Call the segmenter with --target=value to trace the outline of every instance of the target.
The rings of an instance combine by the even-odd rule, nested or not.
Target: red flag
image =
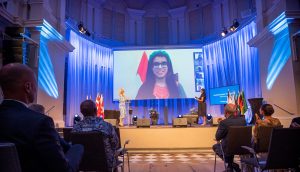
[[[140,77],[140,78],[143,83],[146,79],[147,70],[148,64],[148,58],[146,53],[144,52],[146,51],[144,51],[140,62],[138,68],[137,73]]]
[[[99,107],[98,112],[99,116],[103,118],[104,120],[104,101],[103,96],[101,93],[100,100],[100,109]]]
[[[100,117],[104,119],[104,103],[102,93],[101,96],[98,94],[97,93],[96,101],[97,113],[97,117]]]

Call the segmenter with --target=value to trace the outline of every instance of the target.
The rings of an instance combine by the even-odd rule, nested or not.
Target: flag
[[[234,96],[233,98],[232,95],[231,96],[229,89],[228,91],[227,100],[227,104],[235,104]]]
[[[243,116],[244,114],[247,110],[248,108],[246,100],[244,95],[244,91],[242,91],[239,93],[238,100],[238,106],[240,111]]]
[[[103,118],[104,120],[104,103],[102,93],[101,95],[97,94],[96,100],[95,103],[96,101],[97,112],[97,116]]]
[[[100,108],[99,113],[101,118],[102,117],[104,120],[104,99],[102,94],[101,93],[100,100]]]
[[[142,82],[143,82],[147,79],[146,78],[148,63],[148,58],[146,52],[144,51],[138,67],[137,73],[139,76]]]

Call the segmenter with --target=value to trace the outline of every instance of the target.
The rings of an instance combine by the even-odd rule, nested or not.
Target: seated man
[[[0,106],[0,142],[10,142],[16,145],[21,166],[23,172],[64,172],[77,171],[79,166],[80,161],[83,154],[83,145],[74,145],[65,155],[60,144],[58,134],[54,127],[54,123],[51,117],[38,113],[27,108],[28,104],[34,102],[37,92],[37,81],[34,73],[30,68],[25,65],[14,63],[5,66],[0,69],[0,84],[3,93],[4,99]]]
[[[225,107],[225,114],[224,114],[226,119],[220,121],[216,134],[216,139],[217,141],[221,141],[223,150],[225,150],[225,149],[227,145],[227,136],[228,130],[230,126],[246,126],[246,123],[245,118],[241,117],[235,117],[236,109],[235,105],[231,104],[227,104]],[[234,156],[232,155],[225,155],[225,163],[228,163],[228,171],[233,171],[233,169],[238,172],[242,170],[239,167],[239,165],[233,162],[234,158]],[[213,149],[219,157],[223,159],[222,153],[221,149],[220,144],[215,144],[214,146],[213,144]]]
[[[97,109],[95,103],[91,100],[86,100],[81,103],[80,108],[81,113],[83,114],[84,118],[83,120],[75,124],[72,131],[75,132],[93,131],[97,131],[101,132],[104,136],[104,141],[105,147],[108,149],[105,149],[107,160],[108,167],[111,168],[113,167],[113,163],[116,164],[116,161],[114,162],[115,159],[114,156],[115,151],[118,149],[119,143],[119,139],[113,127],[110,123],[106,122],[101,118],[97,116]]]

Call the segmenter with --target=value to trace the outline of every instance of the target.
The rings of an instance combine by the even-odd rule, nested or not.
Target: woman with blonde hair
[[[120,119],[119,126],[124,126],[124,119],[126,115],[126,100],[127,100],[125,96],[125,92],[124,88],[121,88],[119,91],[119,105],[120,115]]]

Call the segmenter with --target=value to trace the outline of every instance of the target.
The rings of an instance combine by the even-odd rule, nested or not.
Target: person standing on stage
[[[126,102],[127,100],[125,96],[125,92],[124,88],[121,88],[119,91],[119,105],[120,115],[120,119],[119,126],[124,126],[124,119],[126,115]]]
[[[197,98],[198,102],[198,117],[202,117],[202,125],[206,125],[206,119],[207,121],[206,114],[207,112],[206,107],[206,95],[205,90],[203,87],[200,92],[201,94],[199,98]]]

